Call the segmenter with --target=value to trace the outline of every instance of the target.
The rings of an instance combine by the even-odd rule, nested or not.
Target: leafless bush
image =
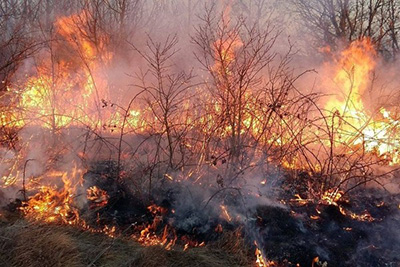
[[[270,157],[278,161],[289,155],[298,144],[297,139],[310,103],[305,95],[299,94],[294,85],[295,81],[303,74],[295,75],[289,66],[293,52],[290,44],[286,55],[278,55],[274,50],[274,45],[280,33],[269,24],[249,23],[244,17],[229,18],[225,13],[219,14],[211,7],[201,18],[202,22],[196,29],[196,33],[192,39],[198,48],[196,56],[202,67],[208,74],[210,79],[206,81],[207,97],[204,101],[205,112],[202,129],[206,129],[204,141],[207,145],[205,158],[214,161],[224,158],[237,167],[243,168]]]
[[[389,143],[389,140],[381,140],[375,136],[370,136],[364,132],[364,128],[373,126],[373,116],[362,118],[365,120],[363,125],[357,125],[353,123],[361,118],[355,118],[353,114],[340,113],[339,111],[329,112],[321,108],[319,103],[318,98],[312,99],[307,97],[314,108],[309,110],[307,122],[304,126],[308,129],[301,132],[298,137],[300,141],[297,142],[296,150],[287,161],[293,165],[289,172],[295,180],[298,179],[302,183],[301,187],[306,188],[309,199],[321,199],[328,191],[332,198],[342,197],[358,187],[373,183],[377,184],[384,188],[384,184],[385,178],[390,178],[392,174],[396,171],[396,168],[387,168],[391,160],[390,151],[385,154],[380,154],[376,146],[376,151],[371,151],[370,144],[375,143],[379,145],[395,146],[397,142]],[[388,124],[388,128],[397,126]]]

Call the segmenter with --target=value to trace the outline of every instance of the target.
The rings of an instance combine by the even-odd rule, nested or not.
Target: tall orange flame
[[[333,127],[338,133],[335,137],[336,144],[345,144],[345,146],[357,146],[361,145],[365,151],[373,153],[387,160],[391,166],[400,163],[399,158],[396,151],[400,145],[398,141],[399,134],[398,123],[391,113],[383,107],[380,108],[378,113],[368,109],[365,105],[363,99],[363,95],[370,83],[376,64],[377,54],[370,40],[366,38],[352,43],[349,47],[341,53],[341,57],[337,63],[337,68],[336,73],[333,79],[335,83],[341,90],[340,95],[336,94],[331,97],[325,105],[325,109],[333,114]]]

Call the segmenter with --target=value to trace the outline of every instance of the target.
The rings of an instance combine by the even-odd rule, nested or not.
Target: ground
[[[250,257],[244,256],[233,246],[231,240],[222,240],[212,246],[193,248],[186,251],[178,250],[168,251],[158,246],[150,247],[144,247],[129,238],[111,238],[103,234],[98,234],[80,230],[75,227],[61,225],[47,225],[28,222],[22,219],[11,219],[2,217],[0,228],[0,265],[6,267],[10,266],[21,267],[32,267],[37,266],[44,267],[67,266],[71,267],[86,266],[144,266],[148,267],[157,266],[249,266]]]

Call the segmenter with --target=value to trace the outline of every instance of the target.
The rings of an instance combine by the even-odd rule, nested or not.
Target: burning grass
[[[63,212],[55,213],[45,218],[53,218],[46,224],[42,224],[43,220],[34,213],[45,214],[38,210],[25,216],[24,202],[19,201],[9,205],[2,213],[0,240],[5,251],[10,251],[0,258],[10,266],[32,266],[44,262],[50,266],[56,262],[73,266],[89,265],[93,260],[95,266],[111,266],[116,262],[130,266],[161,266],[179,266],[211,264],[206,266],[254,266],[255,261],[259,266],[308,266],[317,256],[319,260],[313,263],[321,265],[325,262],[334,266],[350,266],[374,263],[378,266],[396,263],[400,260],[396,252],[400,247],[396,221],[400,213],[398,206],[400,196],[393,195],[379,189],[356,190],[357,197],[350,201],[327,194],[320,201],[302,198],[302,188],[296,188],[300,195],[293,199],[290,177],[282,185],[285,190],[273,193],[284,205],[276,203],[257,204],[260,197],[249,191],[223,190],[219,195],[207,197],[206,192],[192,186],[190,192],[180,182],[168,180],[151,205],[147,206],[114,180],[104,181],[107,169],[102,168],[105,172],[86,174],[84,178],[98,194],[88,191],[91,202],[80,209],[74,207],[81,217],[69,221]],[[241,211],[242,201],[249,203],[256,200],[254,208],[248,205]],[[48,247],[54,248],[57,252],[52,252]]]
[[[188,251],[168,251],[158,246],[144,247],[135,241],[125,238],[111,238],[107,235],[92,233],[80,230],[74,227],[67,227],[60,225],[54,225],[30,223],[24,220],[6,221],[2,215],[0,226],[0,248],[4,253],[0,253],[0,261],[3,266],[117,266],[247,266],[252,259],[242,253],[246,249],[242,246],[233,247],[232,237],[210,248],[195,248]],[[226,243],[230,243],[228,249]]]

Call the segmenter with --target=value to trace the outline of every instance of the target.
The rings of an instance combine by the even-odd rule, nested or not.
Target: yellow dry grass
[[[176,250],[168,251],[159,246],[151,247],[143,247],[131,239],[111,238],[102,234],[95,234],[64,225],[49,225],[32,223],[20,219],[7,222],[4,218],[0,220],[0,266],[9,267],[49,267],[66,266],[71,267],[90,266],[94,267],[105,266],[141,266],[145,267],[182,266],[252,266],[241,238],[234,234],[226,234],[217,242],[205,247],[190,249],[186,251]]]

